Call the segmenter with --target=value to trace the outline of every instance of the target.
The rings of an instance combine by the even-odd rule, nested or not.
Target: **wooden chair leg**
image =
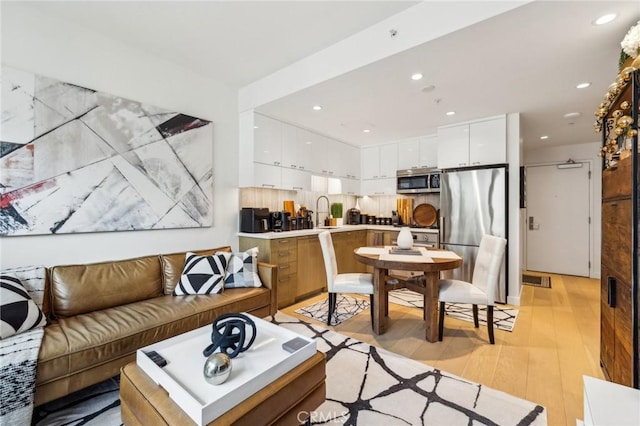
[[[493,306],[487,306],[487,324],[490,343],[493,344],[495,343],[494,335],[493,318]]]
[[[328,310],[327,325],[331,325],[331,319],[333,315],[335,309],[336,299],[336,294],[334,293],[328,293]]]
[[[439,327],[438,331],[439,335],[438,336],[438,340],[441,341],[443,340],[443,325],[445,313],[445,302],[440,302],[439,305]]]
[[[370,294],[370,305],[371,321],[372,330],[374,326],[374,310],[375,306],[374,301],[374,295],[372,294]]]
[[[477,328],[479,327],[478,310],[478,306],[475,304],[472,305],[472,306],[474,325],[474,327]]]

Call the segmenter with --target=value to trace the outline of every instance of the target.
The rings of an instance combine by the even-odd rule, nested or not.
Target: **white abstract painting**
[[[0,131],[0,236],[202,227],[212,226],[213,150],[213,126],[210,121],[163,109],[30,73],[3,66],[1,77],[2,111]]]

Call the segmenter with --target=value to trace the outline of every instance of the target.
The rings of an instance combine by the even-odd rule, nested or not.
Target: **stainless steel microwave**
[[[434,168],[422,168],[418,169],[397,170],[397,185],[396,192],[400,194],[406,194],[429,193],[440,192],[440,171]]]

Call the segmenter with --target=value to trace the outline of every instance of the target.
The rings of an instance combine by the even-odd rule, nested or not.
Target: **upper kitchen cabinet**
[[[441,169],[498,164],[506,163],[506,116],[458,125],[439,128],[437,138],[437,167]]]
[[[282,166],[287,168],[310,172],[311,167],[313,136],[309,131],[284,123],[282,125]]]
[[[334,177],[354,179],[358,179],[360,176],[360,153],[358,148],[335,140],[334,143],[329,147],[328,152],[329,168],[332,172]]]
[[[254,141],[253,145],[254,149],[254,161],[258,163],[280,166],[282,162],[282,123],[271,118],[257,114],[254,114]]]
[[[438,148],[436,135],[425,136],[407,139],[398,142],[398,162],[397,169],[403,170],[420,168],[437,167]]]
[[[362,148],[362,179],[374,179],[395,178],[398,167],[398,143],[394,143],[384,145]]]

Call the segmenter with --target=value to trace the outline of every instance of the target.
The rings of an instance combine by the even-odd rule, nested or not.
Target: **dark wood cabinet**
[[[601,257],[601,295],[600,360],[603,371],[608,380],[638,389],[639,379],[638,305],[640,307],[638,290],[638,192],[640,187],[638,172],[638,96],[640,85],[640,70],[633,72],[628,83],[612,101],[607,114],[603,119],[603,146],[609,148],[608,153],[605,157],[602,175],[602,234]],[[618,136],[615,129],[620,126],[618,120],[622,115],[633,116],[634,123]],[[630,136],[629,129],[635,129],[636,134]]]
[[[357,230],[355,231],[350,231],[336,232],[331,234],[336,255],[336,259],[338,268],[338,273],[343,273],[366,272],[366,265],[356,260],[353,251],[359,247],[366,246],[366,240],[367,230]]]

